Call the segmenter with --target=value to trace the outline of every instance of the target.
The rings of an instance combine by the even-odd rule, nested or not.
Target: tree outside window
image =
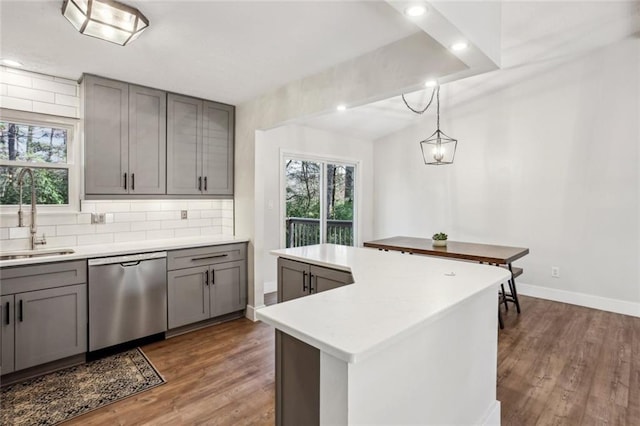
[[[68,153],[70,130],[61,126],[53,126],[49,124],[23,123],[6,120],[0,120],[0,205],[15,205],[19,203],[19,193],[16,180],[18,174],[23,167],[30,167],[34,172],[36,185],[37,203],[47,205],[60,205],[69,204],[69,176]],[[24,183],[22,203],[30,204],[31,182],[27,178]]]

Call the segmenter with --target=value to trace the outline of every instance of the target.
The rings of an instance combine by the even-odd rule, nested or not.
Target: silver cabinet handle
[[[211,259],[218,258],[226,257],[229,255],[227,254],[218,254],[220,255],[203,256],[205,257],[192,258],[191,261],[195,261]]]

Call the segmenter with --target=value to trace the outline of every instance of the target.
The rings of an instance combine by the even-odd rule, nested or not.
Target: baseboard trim
[[[251,305],[247,305],[245,317],[254,322],[257,322],[258,320],[256,315],[256,311],[262,308],[266,307],[266,305],[262,304],[261,306],[255,307]]]
[[[615,299],[581,293],[562,290],[539,286],[518,282],[517,287],[519,294],[543,299],[556,301],[600,310],[622,314],[636,317],[640,317],[640,303],[636,303]]]
[[[501,402],[496,400],[491,406],[480,424],[484,426],[501,426]]]

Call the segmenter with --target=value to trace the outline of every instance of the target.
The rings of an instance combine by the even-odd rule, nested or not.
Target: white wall
[[[282,183],[282,153],[292,153],[358,163],[358,173],[356,183],[356,200],[358,212],[358,237],[359,243],[372,237],[373,218],[372,212],[373,198],[373,149],[371,141],[358,139],[301,126],[289,125],[266,131],[256,132],[256,217],[261,219],[261,225],[255,237],[255,259],[256,277],[260,277],[266,293],[276,290],[276,258],[269,254],[270,250],[280,248],[283,212],[284,206],[280,199]]]
[[[620,42],[578,58],[505,70],[442,87],[442,131],[460,140],[453,166],[431,167],[423,164],[418,143],[435,131],[435,120],[429,116],[419,125],[374,142],[375,201],[374,236],[380,238],[395,235],[429,236],[438,231],[448,232],[450,239],[530,247],[531,253],[517,263],[524,267],[523,287],[531,293],[640,316],[640,148],[640,40],[636,38]],[[560,267],[561,278],[550,278],[551,265]]]

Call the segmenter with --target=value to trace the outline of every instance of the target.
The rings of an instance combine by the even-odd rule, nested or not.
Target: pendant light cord
[[[440,129],[439,127],[440,121],[440,113],[439,96],[440,88],[441,87],[437,86],[436,99],[437,118],[437,129],[438,133]]]
[[[408,109],[417,114],[423,114],[429,107],[432,103],[434,98],[434,94],[437,92],[439,95],[439,86],[438,86],[433,89],[430,99],[428,103],[424,108],[425,109],[419,110],[415,109],[410,106],[407,101],[404,94],[402,94],[402,98],[404,102]]]

